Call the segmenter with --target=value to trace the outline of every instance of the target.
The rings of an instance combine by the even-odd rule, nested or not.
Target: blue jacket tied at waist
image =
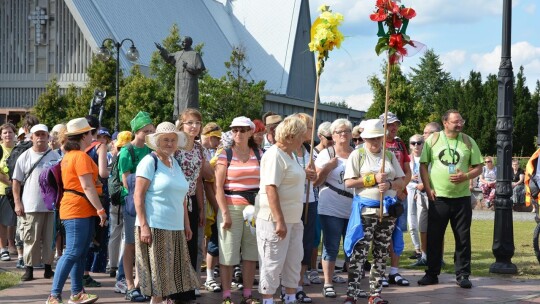
[[[351,213],[344,242],[344,250],[347,256],[350,257],[357,242],[364,238],[364,234],[361,216],[361,212],[363,207],[377,208],[381,205],[379,201],[355,195],[353,199]],[[400,219],[397,217],[394,230],[392,234],[393,245],[393,249],[396,254],[400,255],[404,249],[403,232],[401,231],[399,223]],[[383,213],[387,213],[389,207],[397,203],[396,197],[385,196],[383,203]]]

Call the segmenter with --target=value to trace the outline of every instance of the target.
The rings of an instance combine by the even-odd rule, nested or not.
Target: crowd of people
[[[414,134],[406,143],[397,136],[402,121],[393,113],[364,121],[358,126],[343,118],[321,123],[315,131],[311,115],[300,113],[284,117],[270,111],[260,119],[235,117],[226,133],[213,121],[203,126],[203,117],[198,110],[189,108],[180,113],[176,122],[160,122],[156,127],[148,112],[139,112],[130,123],[131,130],[112,134],[94,117],[77,118],[49,129],[29,114],[17,139],[15,127],[9,123],[1,126],[2,156],[0,163],[0,257],[4,261],[10,260],[9,249],[17,250],[24,273],[22,280],[34,280],[33,268],[43,265],[45,278],[53,280],[48,304],[63,303],[62,290],[69,276],[71,293],[68,303],[94,303],[99,296],[85,292],[84,287],[101,287],[89,273],[107,272],[116,279],[115,291],[131,302],[170,303],[189,303],[200,296],[199,287],[222,294],[223,304],[232,304],[234,298],[243,304],[271,304],[275,293],[280,291],[283,303],[311,303],[312,299],[303,290],[304,285],[321,284],[323,297],[337,298],[334,284],[348,284],[343,304],[352,304],[365,297],[372,304],[387,303],[382,297],[383,288],[389,285],[407,286],[411,283],[399,273],[399,260],[404,248],[403,232],[409,231],[414,249],[415,266],[427,267],[425,276],[418,281],[419,285],[437,284],[441,269],[444,235],[449,221],[456,239],[455,259],[456,283],[463,288],[472,288],[470,228],[472,215],[470,181],[479,176],[486,201],[492,201],[492,157],[482,157],[475,140],[461,132],[465,122],[457,110],[449,110],[442,118],[442,126],[435,121],[426,125],[423,134]],[[60,202],[51,208],[40,193],[40,174],[60,163],[64,194]],[[523,195],[523,173],[516,165],[513,185],[515,199]],[[335,274],[336,262],[341,251],[346,257],[343,270],[348,272],[348,279]],[[16,150],[28,146],[17,158],[14,169],[8,168]],[[360,283],[368,271],[369,290],[361,290]],[[201,284],[200,270],[206,268],[206,281]],[[310,147],[312,134],[316,136],[316,147]],[[318,274],[319,258],[323,274],[322,280]],[[258,285],[259,299],[251,292]],[[368,260],[371,247],[372,261]]]

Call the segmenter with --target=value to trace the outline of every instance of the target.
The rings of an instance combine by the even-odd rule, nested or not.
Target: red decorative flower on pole
[[[407,28],[410,20],[416,16],[415,10],[398,4],[399,0],[376,0],[376,5],[375,12],[370,15],[370,19],[378,23],[378,31],[377,35],[379,38],[375,50],[378,55],[386,51],[388,54],[388,60],[386,84],[386,94],[384,120],[384,131],[382,155],[386,154],[386,142],[387,116],[390,97],[390,78],[391,66],[400,62],[404,56],[410,55],[407,48],[415,49],[414,53],[420,50],[406,33]],[[379,215],[382,221],[383,213],[383,193],[380,194],[380,211]],[[385,172],[385,162],[382,161],[381,172]]]

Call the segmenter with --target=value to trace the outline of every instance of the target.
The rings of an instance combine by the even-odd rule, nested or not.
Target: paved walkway
[[[414,270],[405,270],[401,273],[412,282],[410,287],[400,287],[392,286],[384,289],[383,296],[391,303],[397,303],[402,304],[415,303],[540,303],[540,280],[521,280],[513,279],[502,276],[484,278],[472,277],[473,288],[469,290],[459,288],[455,283],[453,276],[448,274],[440,275],[440,284],[432,286],[423,287],[417,286],[416,281],[422,277],[423,272]],[[43,270],[34,270],[35,281],[23,282],[16,286],[0,291],[0,303],[44,303],[51,287],[52,280],[43,278]],[[104,285],[100,288],[87,288],[89,292],[98,294],[100,298],[98,303],[130,303],[118,294],[113,293],[114,279],[105,274],[91,274],[94,278]],[[320,292],[322,285],[307,286],[304,290],[313,298],[313,303],[341,303],[344,299],[346,284],[334,284],[339,297],[335,299],[323,298]],[[197,302],[203,304],[220,304],[220,294],[207,292],[203,290],[202,295]],[[15,269],[15,261],[9,262],[0,262],[0,270],[15,272],[22,275],[22,270]],[[69,294],[69,279],[64,289],[64,297],[66,304]],[[233,299],[239,304],[240,298],[240,292],[233,292]],[[364,289],[368,289],[368,281],[363,279]],[[367,303],[367,299],[361,299],[358,303]],[[346,273],[339,276],[346,277]]]

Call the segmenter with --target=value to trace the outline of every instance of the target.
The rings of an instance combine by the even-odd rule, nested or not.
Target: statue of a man
[[[205,69],[205,67],[200,54],[193,50],[192,45],[193,42],[191,37],[186,36],[182,43],[183,50],[171,54],[159,44],[155,43],[163,59],[168,63],[176,66],[175,88],[174,111],[174,120],[186,107],[199,109],[199,99],[198,80],[199,76]]]

